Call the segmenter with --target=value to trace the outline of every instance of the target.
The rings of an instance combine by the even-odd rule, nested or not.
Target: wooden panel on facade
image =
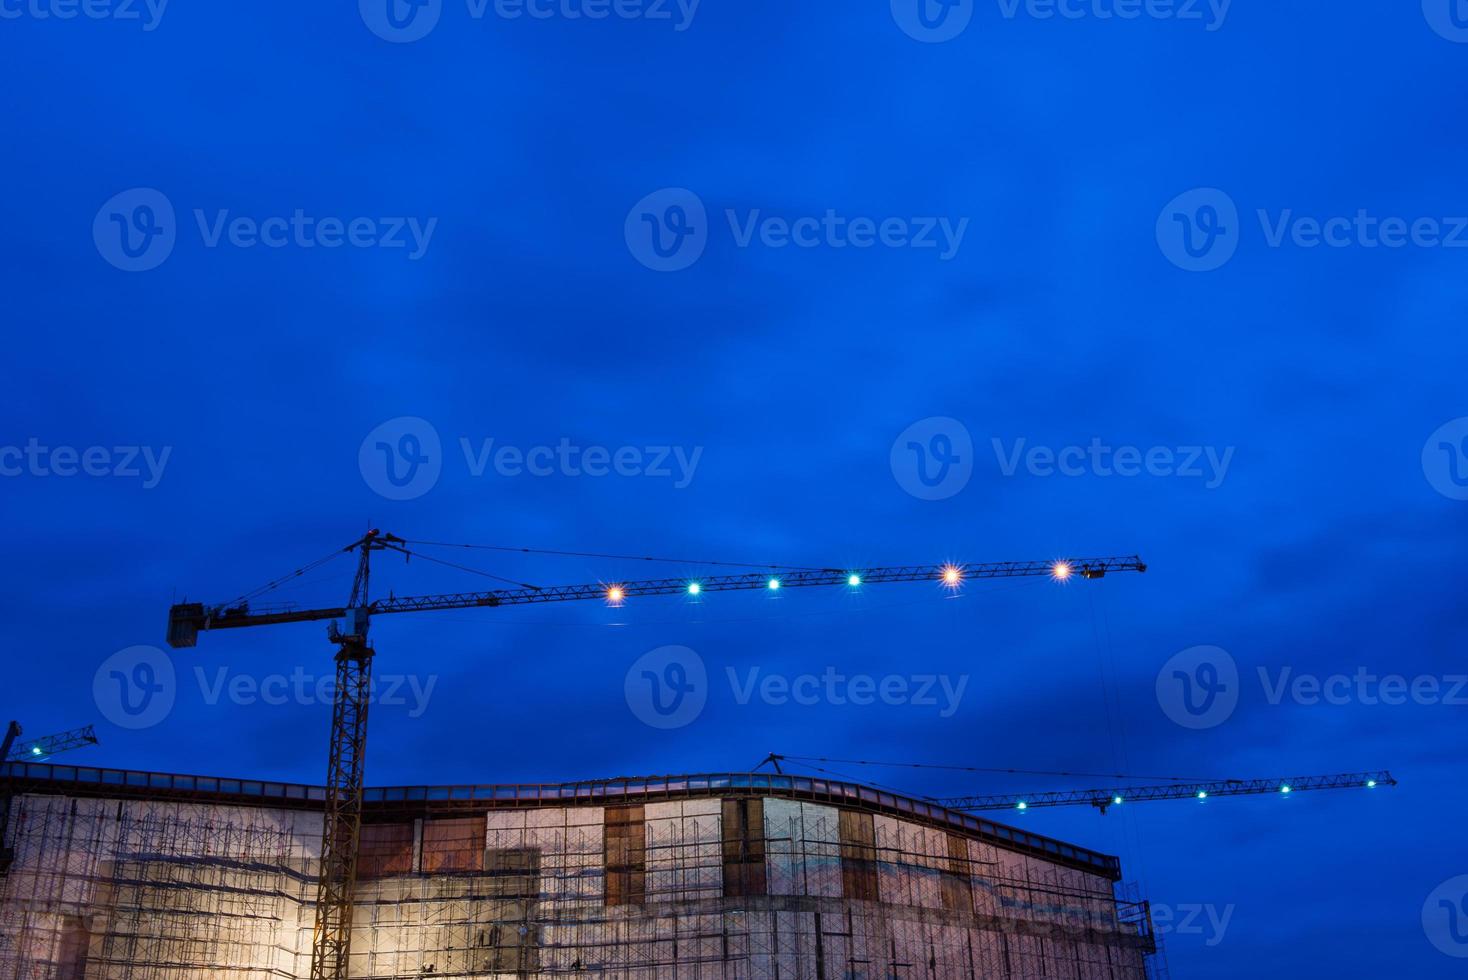
[[[646,836],[644,806],[638,805],[623,807],[607,807],[604,812],[606,887],[606,902],[608,906],[644,904],[646,895]]]
[[[950,911],[975,912],[972,889],[971,870],[967,839],[954,834],[946,834],[948,861],[940,880],[943,909]]]
[[[841,810],[839,814],[839,829],[841,848],[841,861],[844,898],[877,902],[879,898],[874,816],[869,813]]]
[[[358,857],[357,878],[369,879],[395,875],[409,874],[413,872],[414,842],[414,824],[406,823],[364,824],[361,829]]]
[[[424,873],[447,872],[472,872],[484,870],[484,858],[486,842],[486,817],[476,817],[428,820],[423,825],[421,865]]]
[[[724,800],[722,807],[722,847],[724,896],[729,897],[759,896],[768,893],[763,805],[764,801],[758,798]]]

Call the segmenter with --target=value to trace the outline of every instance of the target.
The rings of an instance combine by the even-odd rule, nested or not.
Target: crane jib
[[[964,564],[895,566],[866,569],[797,569],[703,577],[588,583],[576,585],[383,598],[366,603],[367,615],[607,599],[610,590],[615,590],[617,600],[634,597],[744,590],[767,589],[774,578],[782,589],[809,587],[941,580],[946,570],[964,580],[1047,576],[1096,579],[1117,571],[1146,572],[1146,565],[1137,556]],[[201,603],[179,603],[170,608],[167,641],[174,648],[194,647],[199,631],[338,619],[348,616],[348,607],[251,609],[248,603],[211,607]]]

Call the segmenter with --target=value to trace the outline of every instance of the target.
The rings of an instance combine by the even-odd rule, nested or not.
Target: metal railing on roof
[[[796,775],[765,773],[709,773],[701,774],[619,778],[558,783],[473,784],[430,786],[367,787],[362,795],[366,804],[453,802],[494,806],[607,802],[630,798],[716,795],[722,791],[783,793],[869,807],[926,819],[1113,874],[1120,869],[1116,858],[932,803],[854,783]],[[304,784],[39,763],[0,763],[0,776],[16,779],[175,793],[192,793],[290,801],[323,801],[326,793],[322,787]]]

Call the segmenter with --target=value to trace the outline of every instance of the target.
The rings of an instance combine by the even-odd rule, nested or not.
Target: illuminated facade
[[[1146,977],[1147,955],[1155,948],[1145,903],[1118,900],[1116,859],[977,818],[855,784],[773,774],[717,774],[565,784],[370,789],[361,844],[351,958],[354,977],[501,977],[555,975],[647,980],[864,980],[962,978],[1129,980]],[[298,977],[307,976],[321,823],[318,787],[47,765],[12,764],[7,828],[8,867],[0,881],[0,978],[109,978]]]

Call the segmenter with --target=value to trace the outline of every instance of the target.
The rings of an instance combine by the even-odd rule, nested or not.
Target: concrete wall
[[[711,798],[651,803],[636,808],[645,842],[641,902],[608,905],[606,808],[566,807],[456,815],[454,824],[411,820],[373,832],[382,844],[358,887],[351,962],[354,976],[496,978],[547,974],[641,980],[713,978],[720,980],[887,980],[892,977],[1123,980],[1143,977],[1143,954],[1118,921],[1109,880],[915,822],[871,814],[878,902],[844,899],[841,817],[836,807],[778,798],[762,800],[765,895],[726,895],[722,800]],[[6,843],[15,848],[15,863],[0,882],[0,979],[180,980],[217,976],[289,978],[307,974],[321,817],[308,811],[177,802],[26,796],[15,799]]]

